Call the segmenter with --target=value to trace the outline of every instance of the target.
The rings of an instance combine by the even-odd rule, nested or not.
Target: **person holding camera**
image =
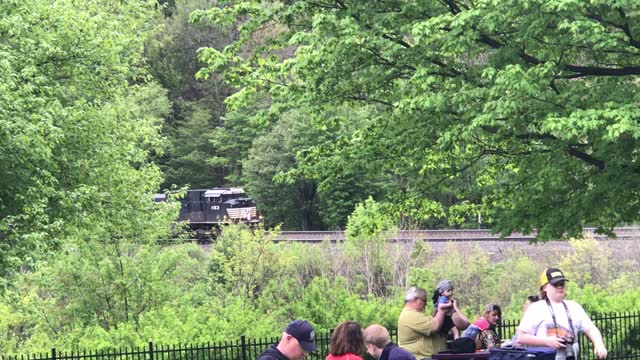
[[[600,359],[605,359],[607,355],[607,350],[603,342],[602,335],[585,312],[581,305],[573,301],[565,300],[567,280],[562,271],[556,268],[550,268],[541,274],[540,301],[531,304],[526,311],[519,325],[517,337],[520,344],[528,346],[539,346],[556,348],[556,360],[577,360],[578,350],[577,336],[579,332],[583,332],[593,343],[595,355]]]

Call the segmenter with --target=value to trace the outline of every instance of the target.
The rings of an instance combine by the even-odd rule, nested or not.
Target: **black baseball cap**
[[[315,338],[315,332],[312,326],[305,320],[295,320],[288,324],[284,332],[292,336],[297,339],[300,345],[305,352],[312,352],[316,351]]]
[[[553,285],[558,283],[562,281],[568,281],[568,279],[566,278],[561,270],[557,268],[550,268],[541,274],[541,285],[539,286],[543,286],[548,283]]]

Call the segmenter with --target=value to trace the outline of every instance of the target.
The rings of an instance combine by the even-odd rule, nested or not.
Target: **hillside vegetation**
[[[319,332],[327,331],[343,320],[352,319],[364,324],[379,323],[395,328],[405,288],[410,284],[432,290],[440,279],[451,279],[455,285],[455,295],[467,317],[476,318],[487,303],[498,303],[504,307],[506,319],[516,320],[520,318],[523,299],[537,291],[539,275],[547,265],[561,266],[570,279],[569,297],[582,303],[588,312],[616,312],[637,310],[640,303],[640,280],[637,263],[620,264],[611,260],[605,243],[589,240],[571,241],[572,251],[559,255],[557,263],[549,264],[536,262],[514,252],[506,261],[491,263],[488,255],[479,248],[447,252],[432,258],[428,246],[421,242],[413,243],[409,256],[403,245],[386,242],[383,234],[368,238],[351,238],[344,244],[325,243],[320,245],[277,243],[240,227],[227,229],[208,255],[191,243],[168,246],[121,244],[71,244],[46,265],[33,272],[19,275],[15,288],[8,292],[0,304],[0,350],[4,353],[27,353],[47,350],[54,346],[62,350],[90,349],[95,350],[126,346],[144,346],[149,339],[158,344],[192,343],[235,339],[243,335],[250,337],[276,336],[292,318],[305,318],[312,322]]]

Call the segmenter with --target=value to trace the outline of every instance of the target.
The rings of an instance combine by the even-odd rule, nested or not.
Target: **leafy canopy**
[[[239,24],[240,40],[222,50],[208,48],[200,50],[200,57],[207,65],[198,74],[205,77],[215,71],[223,71],[227,81],[240,89],[228,102],[232,109],[241,107],[257,94],[268,95],[274,100],[269,110],[257,114],[265,121],[277,121],[279,115],[293,107],[307,113],[318,126],[326,128],[339,120],[325,115],[337,107],[369,108],[371,121],[326,153],[316,143],[309,146],[316,156],[305,159],[310,167],[336,158],[335,151],[372,175],[393,176],[398,186],[386,196],[399,203],[430,207],[419,214],[433,213],[433,203],[412,200],[425,197],[447,204],[469,201],[468,211],[481,212],[486,223],[502,233],[537,230],[541,239],[577,234],[584,224],[595,225],[605,232],[620,223],[637,221],[639,212],[638,139],[640,135],[638,97],[640,34],[640,3],[628,1],[559,1],[555,0],[513,1],[360,1],[338,0],[273,2],[241,1],[192,14],[194,20],[211,20],[223,25]],[[253,35],[270,31],[271,37],[249,54],[245,53]],[[437,198],[446,192],[449,201]]]
[[[23,266],[31,266],[66,240],[86,234],[104,238],[151,238],[160,227],[155,226],[151,196],[158,186],[161,174],[157,168],[148,162],[149,155],[159,149],[158,120],[168,112],[167,92],[146,80],[142,59],[142,45],[152,29],[149,21],[153,15],[153,3],[139,1],[126,3],[76,0],[53,2],[38,0],[0,2],[0,212],[0,286],[5,286],[11,274]]]

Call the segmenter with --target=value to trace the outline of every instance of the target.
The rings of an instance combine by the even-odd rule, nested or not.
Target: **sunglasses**
[[[551,284],[552,286],[557,288],[560,287],[565,287],[566,285],[566,281],[560,281],[560,282],[553,284]]]

